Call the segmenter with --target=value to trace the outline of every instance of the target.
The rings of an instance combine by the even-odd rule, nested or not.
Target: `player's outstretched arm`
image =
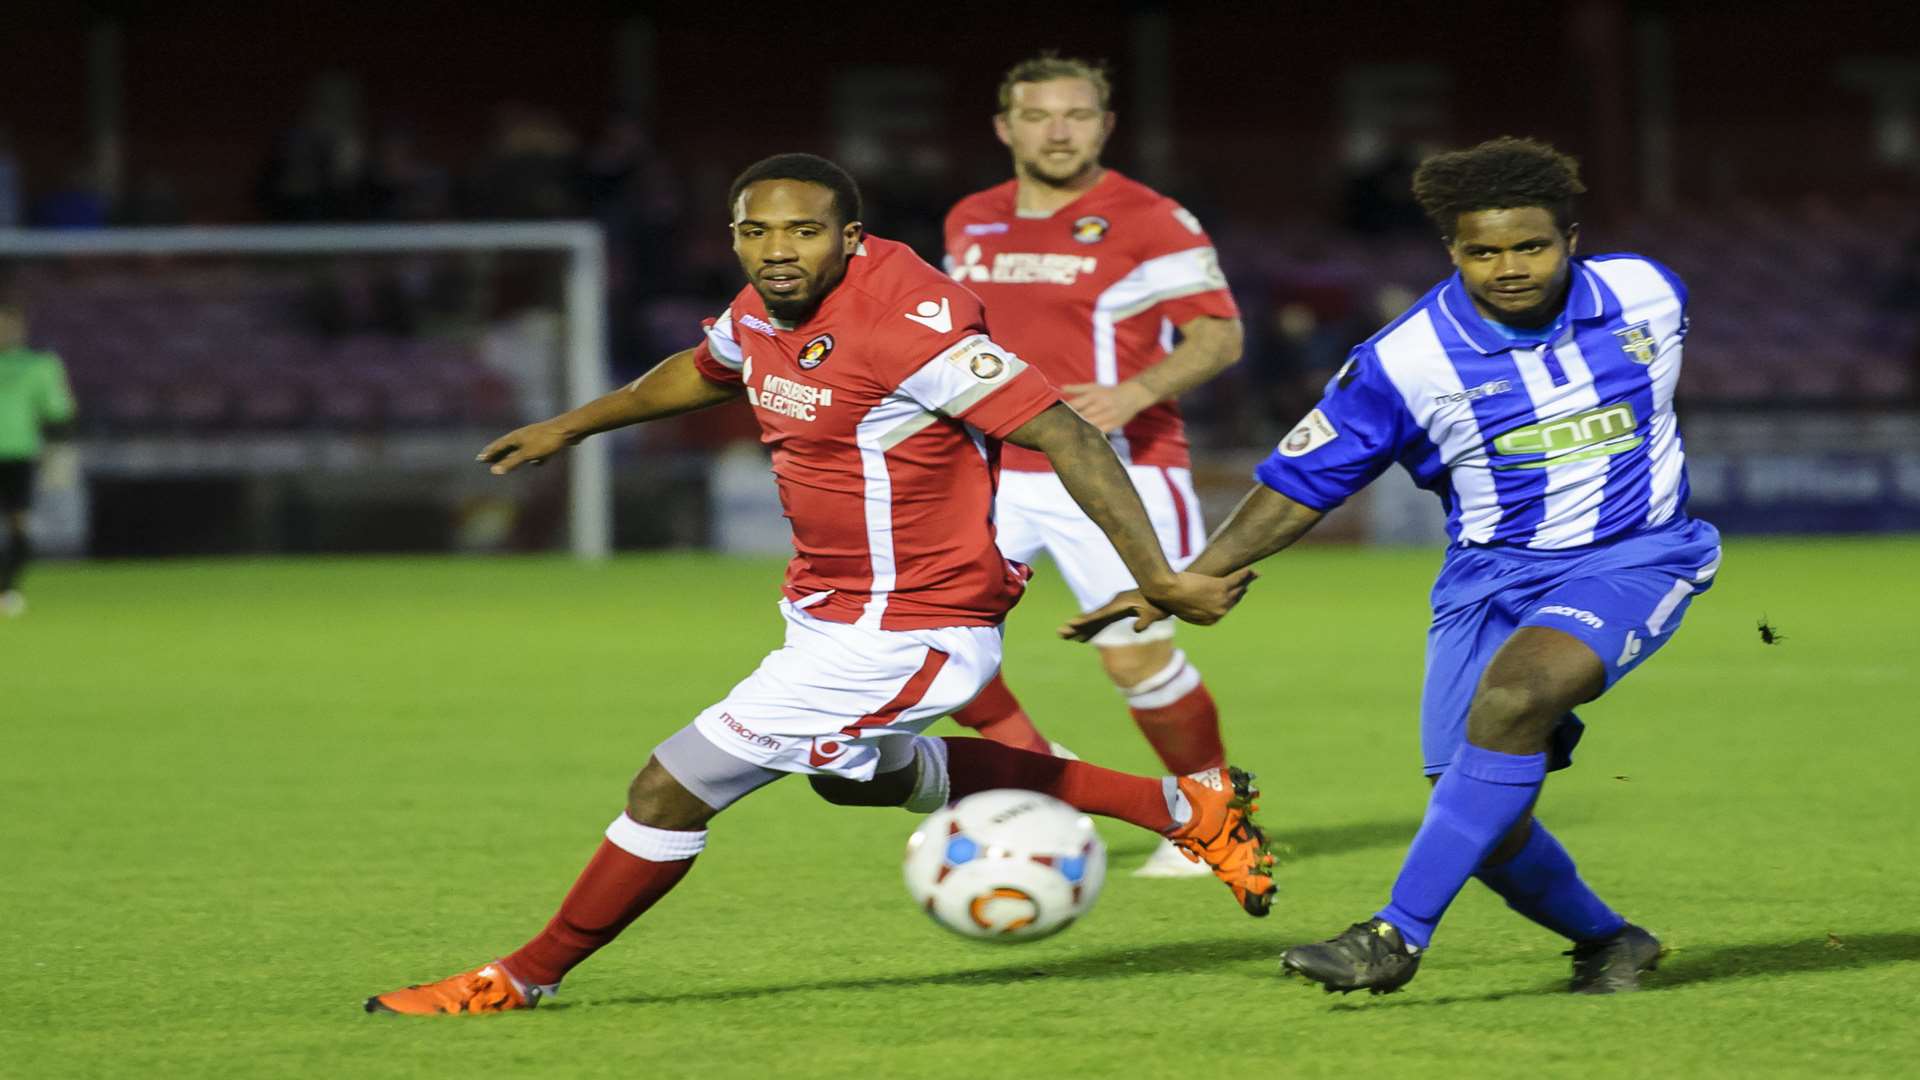
[[[1115,386],[1095,383],[1065,385],[1061,389],[1068,403],[1092,424],[1106,432],[1118,431],[1143,410],[1165,400],[1174,399],[1217,376],[1241,357],[1244,334],[1239,318],[1199,316],[1180,326],[1181,342],[1160,361]]]
[[[694,363],[694,350],[688,349],[671,356],[634,382],[560,415],[510,432],[492,442],[478,454],[478,460],[489,464],[493,473],[500,476],[526,463],[536,464],[593,434],[717,405],[742,394],[741,386],[716,383],[701,374]]]
[[[1252,565],[1293,544],[1324,517],[1324,512],[1307,506],[1262,484],[1255,484],[1189,567],[1194,572],[1215,575],[1226,574]]]
[[[1294,543],[1325,515],[1261,484],[1251,490],[1189,568],[1189,572],[1211,575],[1232,575]],[[1103,606],[1068,621],[1058,629],[1060,637],[1085,642],[1109,624],[1132,617],[1137,631],[1167,617],[1169,613],[1152,603],[1139,589],[1119,594]]]
[[[1045,453],[1073,499],[1104,532],[1147,598],[1161,609],[1190,622],[1206,625],[1217,621],[1241,598],[1252,578],[1251,572],[1219,578],[1171,570],[1135,488],[1104,436],[1062,402],[1045,410],[1006,436],[1013,444]]]

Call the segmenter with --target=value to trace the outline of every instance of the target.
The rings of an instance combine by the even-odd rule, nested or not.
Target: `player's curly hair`
[[[1575,199],[1587,190],[1579,177],[1579,162],[1539,140],[1503,136],[1464,150],[1442,153],[1425,159],[1415,171],[1412,184],[1414,197],[1445,240],[1452,241],[1461,214],[1486,210],[1540,207],[1548,210],[1563,233],[1575,223]]]
[[[782,153],[765,158],[747,167],[733,180],[728,196],[729,214],[737,207],[741,193],[751,184],[766,180],[786,179],[813,183],[827,188],[833,193],[835,209],[840,215],[842,225],[863,220],[864,212],[862,198],[856,182],[844,169],[826,158],[806,153]]]
[[[1007,71],[998,89],[999,112],[1005,113],[1011,108],[1013,87],[1018,83],[1040,82],[1063,78],[1083,78],[1093,86],[1100,108],[1105,111],[1109,108],[1111,96],[1110,73],[1105,62],[1060,56],[1056,50],[1045,50],[1037,55],[1021,61]]]

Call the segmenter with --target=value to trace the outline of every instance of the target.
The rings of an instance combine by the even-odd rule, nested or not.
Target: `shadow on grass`
[[[1413,816],[1393,819],[1314,827],[1273,829],[1271,836],[1283,863],[1324,855],[1335,855],[1380,848],[1406,849],[1421,824],[1418,806],[1409,809]]]
[[[1890,963],[1920,960],[1920,932],[1844,934],[1764,943],[1720,945],[1698,948],[1677,948],[1663,958],[1660,970],[1646,978],[1648,988],[1663,989],[1703,982],[1869,968]]]
[[[1319,826],[1290,827],[1281,821],[1263,816],[1260,822],[1268,831],[1282,864],[1323,855],[1336,855],[1362,850],[1385,848],[1405,849],[1420,825],[1419,807],[1413,807],[1409,817],[1375,821]],[[1110,844],[1110,855],[1118,859],[1150,854],[1159,842],[1144,832]]]
[[[1673,948],[1663,956],[1659,969],[1644,976],[1643,986],[1646,991],[1661,991],[1702,983],[1864,969],[1903,961],[1920,961],[1920,932],[1837,934],[1780,941]],[[1432,997],[1394,996],[1379,1004],[1386,1007],[1420,1007],[1566,994],[1566,981],[1558,979],[1550,983],[1480,995]],[[1335,1010],[1364,1009],[1367,1005],[1335,1003]]]
[[[1287,934],[1264,931],[1237,936],[1112,949],[1057,958],[1010,962],[937,973],[818,979],[771,985],[717,989],[659,995],[634,995],[600,1001],[596,1005],[656,1005],[723,1002],[790,994],[949,986],[989,986],[1044,979],[1075,981],[1094,981],[1193,972],[1237,961],[1260,961],[1263,976],[1272,973],[1266,967],[1276,963]]]

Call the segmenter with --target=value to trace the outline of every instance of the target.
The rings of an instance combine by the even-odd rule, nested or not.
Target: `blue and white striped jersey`
[[[1683,517],[1687,491],[1684,455],[1672,405],[1688,321],[1686,288],[1670,270],[1641,256],[1614,255],[1573,259],[1567,308],[1540,344],[1510,338],[1479,316],[1457,273],[1354,351],[1314,409],[1255,471],[1260,482],[1316,510],[1333,508],[1398,461],[1419,485],[1438,494],[1447,510],[1449,536],[1461,545],[1501,544],[1548,550],[1576,548]]]

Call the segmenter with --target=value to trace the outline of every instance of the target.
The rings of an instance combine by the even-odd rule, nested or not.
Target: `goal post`
[[[459,252],[548,252],[564,257],[562,301],[564,396],[571,407],[607,392],[605,246],[599,226],[584,220],[516,223],[387,224],[147,227],[106,229],[82,232],[0,229],[0,261],[8,265],[28,258],[149,257],[311,257]],[[568,453],[567,543],[575,558],[603,560],[612,548],[611,453],[606,439],[584,441]]]

